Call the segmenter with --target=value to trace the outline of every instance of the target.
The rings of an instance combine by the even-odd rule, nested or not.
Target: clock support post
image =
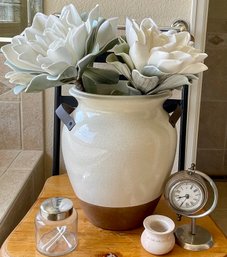
[[[194,235],[196,234],[196,220],[197,219],[193,218],[191,220],[191,234]]]

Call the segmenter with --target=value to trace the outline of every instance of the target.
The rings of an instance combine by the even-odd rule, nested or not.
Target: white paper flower
[[[152,19],[146,18],[141,22],[140,26],[133,20],[126,19],[126,36],[130,49],[129,54],[137,70],[138,70],[143,74],[147,76],[157,75],[178,74],[196,74],[207,69],[207,66],[201,62],[207,57],[207,54],[201,52],[193,47],[190,38],[190,34],[187,32],[181,32],[177,33],[172,31],[165,33],[160,31]]]
[[[63,84],[62,80],[70,78],[78,77],[78,66],[80,71],[93,60],[93,57],[105,48],[107,44],[116,37],[117,27],[117,18],[113,18],[106,20],[100,17],[98,5],[90,12],[84,21],[73,4],[64,7],[59,17],[53,15],[47,16],[38,12],[35,16],[31,27],[25,29],[23,33],[13,38],[11,44],[5,45],[1,49],[7,60],[6,64],[13,70],[5,75],[11,83],[20,84],[14,90],[16,94],[24,90],[28,92],[35,91],[39,91],[46,88]]]

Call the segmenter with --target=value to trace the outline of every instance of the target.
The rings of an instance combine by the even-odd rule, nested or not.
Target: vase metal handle
[[[174,127],[175,127],[178,120],[181,116],[182,112],[182,107],[181,109],[180,105],[176,105],[178,106],[176,108],[170,116],[169,119],[170,124]]]
[[[76,124],[74,120],[70,115],[74,110],[74,109],[76,109],[71,106],[67,104],[63,103],[56,109],[56,111],[55,112],[59,119],[65,124],[69,131],[71,131]]]

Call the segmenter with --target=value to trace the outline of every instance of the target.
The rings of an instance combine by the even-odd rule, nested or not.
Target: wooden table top
[[[76,249],[66,256],[73,257],[151,257],[152,255],[143,249],[140,243],[140,237],[143,230],[143,227],[134,230],[122,232],[109,231],[98,228],[91,224],[86,218],[80,208],[79,203],[70,185],[67,175],[60,175],[48,179],[38,199],[24,218],[9,236],[2,246],[1,251],[2,257],[38,257],[43,256],[35,249],[34,219],[40,205],[46,198],[58,196],[63,196],[72,199],[75,208],[77,209],[79,218],[78,229],[79,243]],[[186,250],[177,245],[175,245],[173,250],[165,256],[184,257],[227,257],[227,239],[211,219],[209,216],[198,220],[198,224],[206,228],[212,233],[215,243],[211,249],[198,252],[194,252]],[[180,222],[176,221],[176,216],[169,208],[165,200],[161,199],[156,209],[155,213],[166,215],[173,219],[177,226],[190,221],[185,218]]]

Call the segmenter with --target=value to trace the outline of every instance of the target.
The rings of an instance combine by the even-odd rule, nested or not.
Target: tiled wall
[[[209,9],[206,51],[208,53],[208,57],[206,61],[209,70],[204,73],[201,107],[197,159],[197,168],[211,175],[222,175],[227,176],[227,0],[210,0]]]
[[[5,58],[0,53],[0,207],[0,246],[7,236],[18,223],[35,201],[43,186],[45,177],[43,161],[43,137],[44,133],[43,128],[43,93],[14,95],[12,91],[12,87],[4,77],[8,69],[3,63]]]
[[[42,93],[32,94],[27,94],[15,95],[12,91],[12,86],[4,77],[9,68],[3,64],[4,62],[4,57],[0,52],[0,148],[5,150],[9,149],[38,150],[43,150],[43,97]]]

